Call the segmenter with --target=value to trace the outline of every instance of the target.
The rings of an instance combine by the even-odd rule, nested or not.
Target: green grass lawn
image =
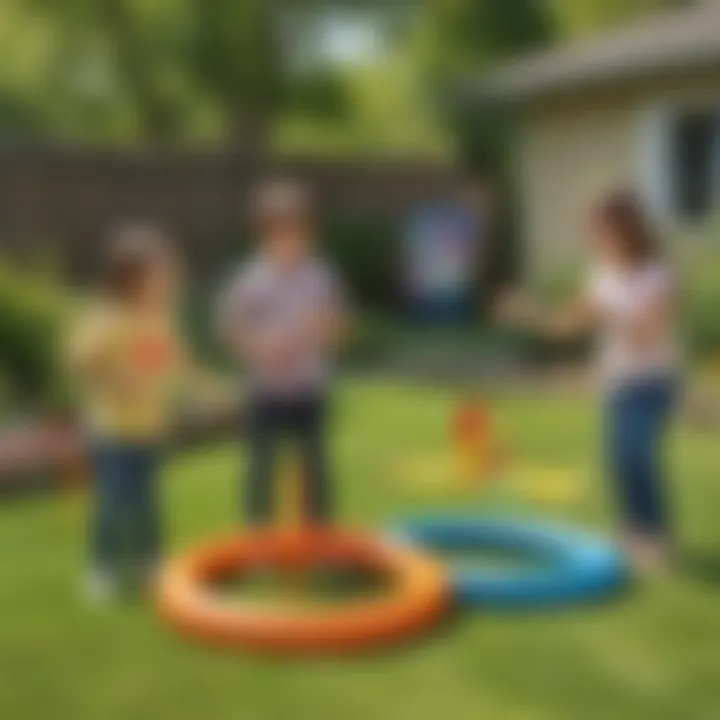
[[[11,720],[144,720],[223,719],[244,720],[324,720],[355,719],[479,720],[705,719],[720,718],[720,450],[716,438],[681,432],[672,446],[674,492],[685,560],[672,577],[642,584],[611,604],[530,614],[465,613],[431,636],[372,657],[307,661],[261,658],[191,645],[158,622],[150,606],[131,601],[100,609],[87,609],[78,597],[77,586],[83,565],[86,504],[82,496],[38,498],[0,506],[0,718]],[[393,464],[412,453],[442,448],[453,395],[433,390],[360,382],[349,384],[337,398],[336,466],[343,516],[351,523],[375,528],[404,513],[441,506],[483,510],[477,497],[411,497],[393,478]],[[572,515],[577,524],[609,530],[610,524],[601,476],[596,467],[596,417],[587,400],[497,393],[493,405],[504,440],[523,460],[578,467],[590,489],[576,508],[555,514]],[[176,550],[232,528],[238,514],[239,451],[233,447],[220,447],[178,457],[169,467],[164,486],[171,547]]]

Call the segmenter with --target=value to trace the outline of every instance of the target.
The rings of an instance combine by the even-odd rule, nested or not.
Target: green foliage
[[[548,40],[552,33],[552,17],[545,0],[518,0],[511,2],[499,0],[426,0],[423,31],[425,35],[426,65],[431,74],[448,80],[469,73],[475,74],[490,63],[540,45]]]
[[[676,0],[583,0],[579,2],[575,0],[554,0],[554,5],[558,28],[561,34],[572,36],[585,35],[632,21],[662,9],[687,3],[680,2]]]
[[[350,110],[350,99],[347,85],[338,73],[327,70],[320,70],[304,74],[296,80],[293,87],[287,91],[287,103],[294,113],[310,120],[325,119],[336,122],[349,120]]]
[[[11,127],[25,127],[16,118],[35,117],[30,126],[36,135],[79,138],[85,141],[179,143],[205,135],[260,150],[281,111],[302,96],[301,111],[310,103],[314,113],[325,108],[317,104],[318,84],[323,84],[326,104],[329,85],[326,72],[322,82],[309,83],[310,101],[289,66],[279,29],[287,12],[300,13],[312,9],[317,3],[258,0],[106,0],[102,2],[35,0],[8,0],[0,6],[0,109],[12,122]]]
[[[389,352],[397,345],[398,325],[397,319],[387,312],[383,313],[365,313],[357,313],[353,318],[353,324],[343,351],[342,359],[345,364],[352,366],[358,366],[366,368],[386,359]]]
[[[285,80],[278,36],[278,3],[261,0],[215,0],[209,3],[204,0],[187,0],[190,19],[188,27],[186,54],[178,60],[186,62],[188,70],[223,113],[232,135],[239,140],[244,138],[251,146],[262,138],[281,103]]]
[[[513,139],[512,124],[504,113],[487,109],[478,110],[472,103],[458,102],[452,91],[458,84],[477,76],[493,64],[517,54],[527,52],[547,44],[553,37],[554,19],[549,5],[543,0],[519,0],[515,3],[504,0],[426,0],[424,18],[419,28],[416,44],[420,67],[435,93],[449,97],[450,102],[444,103],[444,118],[448,132],[454,139],[458,156],[468,169],[492,177],[500,192],[508,171],[508,152]]]
[[[292,153],[304,149],[329,156],[367,154],[402,157],[448,157],[451,146],[441,116],[433,107],[433,94],[420,77],[416,60],[400,48],[360,67],[348,67],[330,75],[332,85],[323,91],[325,111],[322,115],[314,111],[310,101],[317,107],[319,76],[303,81],[298,85],[296,98],[279,124],[275,146],[282,152]]]
[[[667,0],[431,0],[408,4],[362,0],[346,4],[378,17],[380,26],[396,26],[376,59],[357,68],[340,68],[326,63],[300,72],[293,60],[293,46],[317,42],[318,20],[335,5],[313,0],[6,0],[0,3],[0,126],[18,138],[67,138],[89,142],[174,144],[230,142],[255,151],[279,146],[281,150],[321,150],[329,152],[444,151],[452,134],[460,139],[459,150],[472,167],[489,167],[508,143],[503,119],[454,118],[451,122],[449,92],[456,79],[477,74],[490,64],[549,42],[559,27],[561,34],[573,35],[634,17],[671,3]]]
[[[707,237],[700,239],[678,239],[681,270],[680,285],[683,323],[682,332],[688,343],[692,355],[696,357],[717,357],[720,353],[720,247],[713,245],[712,238]]]
[[[364,212],[356,215],[346,214],[329,217],[323,230],[323,242],[324,250],[335,264],[341,269],[348,286],[352,288],[356,301],[365,308],[380,308],[387,310],[396,305],[399,281],[401,226],[402,219],[388,216],[371,216]]]
[[[0,373],[7,388],[8,393],[15,402],[46,405],[54,403],[60,399],[60,387],[58,371],[57,352],[69,308],[69,299],[45,274],[35,272],[21,271],[6,262],[0,265]]]

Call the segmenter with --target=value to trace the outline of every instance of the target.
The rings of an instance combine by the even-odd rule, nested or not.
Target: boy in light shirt
[[[247,519],[253,525],[270,524],[273,514],[273,496],[280,442],[288,438],[297,446],[302,462],[306,519],[321,524],[329,522],[333,515],[333,500],[326,456],[327,413],[334,358],[346,320],[344,294],[339,279],[319,254],[314,244],[314,226],[310,197],[302,185],[287,180],[262,185],[254,194],[253,213],[259,240],[256,255],[241,267],[221,296],[218,313],[218,325],[223,344],[246,365],[249,376],[247,427],[250,454],[245,503]]]

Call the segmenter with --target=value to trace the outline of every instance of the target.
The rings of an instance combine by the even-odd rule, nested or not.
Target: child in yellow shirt
[[[149,226],[125,226],[116,231],[110,240],[98,299],[83,313],[72,335],[70,346],[70,363],[79,380],[83,420],[91,448],[95,496],[94,520],[91,541],[91,566],[87,589],[92,600],[103,600],[115,593],[124,561],[132,558],[150,580],[159,560],[161,549],[160,516],[157,495],[157,479],[160,463],[162,442],[168,425],[171,394],[186,361],[174,324],[174,303],[178,277],[175,257],[162,233]]]

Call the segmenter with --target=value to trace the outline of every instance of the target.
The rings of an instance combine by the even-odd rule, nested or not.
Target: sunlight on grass
[[[202,717],[263,720],[336,718],[394,720],[398,718],[472,720],[482,717],[512,720],[710,718],[720,705],[720,678],[718,591],[720,587],[720,485],[716,482],[720,452],[715,438],[682,431],[673,443],[674,486],[685,562],[673,576],[637,587],[612,603],[548,613],[510,614],[466,613],[431,636],[376,656],[304,663],[223,652],[188,644],[158,622],[149,604],[131,601],[94,611],[85,607],[76,591],[84,561],[85,499],[81,496],[39,498],[0,506],[0,716],[25,720],[117,718],[181,720]],[[379,528],[410,513],[447,508],[481,512],[485,507],[479,495],[412,497],[399,488],[390,470],[398,458],[419,451],[442,450],[447,438],[447,421],[456,393],[357,381],[344,386],[337,399],[335,455],[342,515],[347,523]],[[601,470],[597,467],[596,416],[589,404],[578,398],[525,397],[519,393],[493,395],[491,402],[503,440],[520,460],[586,467],[592,472],[590,491],[577,507],[551,514],[570,516],[580,525],[606,531],[611,527]],[[230,530],[238,523],[242,450],[226,445],[177,457],[167,469],[165,487],[169,544],[176,550]],[[349,585],[350,597],[369,588]]]

